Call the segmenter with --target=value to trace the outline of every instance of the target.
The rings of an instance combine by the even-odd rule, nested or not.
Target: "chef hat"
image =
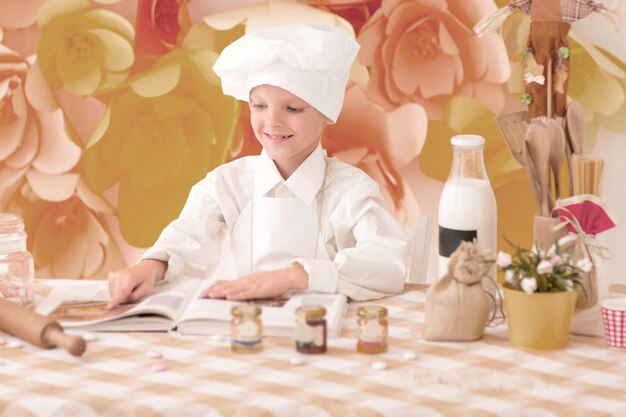
[[[225,48],[214,65],[213,70],[221,78],[223,93],[248,102],[251,89],[257,86],[265,84],[281,87],[305,101],[335,123],[342,106],[348,75],[359,46],[349,34],[337,27],[297,23],[284,26],[263,29],[245,35]]]

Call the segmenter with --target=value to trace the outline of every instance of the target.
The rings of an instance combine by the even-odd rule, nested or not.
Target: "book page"
[[[291,292],[283,296],[270,299],[254,300],[248,300],[244,303],[253,303],[262,307],[261,317],[266,335],[287,335],[295,328],[295,310],[302,305],[320,305],[326,308],[327,312],[326,317],[329,329],[329,334],[338,335],[342,327],[348,301],[344,295],[301,292]],[[189,302],[185,310],[180,317],[178,324],[179,332],[191,334],[201,334],[224,333],[228,327],[231,319],[231,308],[244,302],[219,299],[211,299],[199,298],[201,291],[216,282],[212,278],[203,282]]]
[[[170,283],[166,283],[155,287],[153,294],[135,303],[123,304],[112,310],[107,310],[106,307],[110,299],[107,281],[81,280],[54,280],[46,281],[46,285],[52,286],[53,290],[43,301],[43,305],[57,303],[56,307],[48,315],[67,327],[76,327],[118,320],[127,317],[145,315],[155,315],[164,317],[174,322],[183,310],[191,294],[193,294],[201,280],[192,278],[184,278]]]

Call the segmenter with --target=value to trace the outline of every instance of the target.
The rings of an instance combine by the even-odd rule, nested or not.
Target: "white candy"
[[[300,366],[305,364],[305,362],[302,358],[298,357],[294,357],[290,359],[290,364],[294,366]]]
[[[416,354],[414,352],[410,352],[404,352],[403,355],[402,355],[405,360],[414,360],[416,358]]]
[[[381,371],[387,369],[387,364],[384,362],[380,361],[376,361],[371,364],[371,368],[374,370]]]
[[[12,341],[8,343],[7,342],[7,347],[15,349],[20,348],[23,346],[21,342],[17,341]]]
[[[151,366],[152,371],[157,372],[162,372],[168,369],[167,368],[165,365],[161,364],[155,364]]]
[[[221,334],[215,334],[211,336],[211,340],[214,342],[223,342],[224,340],[224,336]]]
[[[97,340],[98,338],[98,336],[92,333],[87,333],[81,335],[84,340],[88,342],[92,342]]]
[[[160,352],[156,351],[149,351],[145,354],[150,358],[155,359],[159,359],[163,357],[163,356]]]

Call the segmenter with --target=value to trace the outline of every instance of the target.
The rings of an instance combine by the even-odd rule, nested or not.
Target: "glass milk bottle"
[[[27,236],[24,230],[24,225],[22,219],[18,216],[8,213],[0,213],[0,297],[13,302],[26,306],[30,306],[34,298],[34,269],[33,258],[27,250],[26,243]]]
[[[477,135],[458,135],[452,137],[453,155],[451,170],[442,192],[439,205],[439,278],[446,273],[449,256],[458,248],[462,241],[472,241],[476,238],[480,248],[490,250],[494,257],[496,253],[497,221],[497,212],[495,196],[486,173],[483,156],[484,138]],[[494,285],[483,281],[483,287],[491,293],[495,292]],[[495,280],[495,263],[489,275]]]

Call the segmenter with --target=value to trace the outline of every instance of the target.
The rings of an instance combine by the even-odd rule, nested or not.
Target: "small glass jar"
[[[241,353],[253,353],[262,350],[262,322],[260,316],[262,311],[260,307],[252,304],[243,304],[232,307],[231,312],[232,317],[231,324],[231,348],[234,352]]]
[[[387,337],[388,332],[387,311],[386,307],[370,305],[357,308],[358,337],[357,352],[372,354],[386,352],[388,348]]]
[[[327,325],[325,317],[327,311],[324,307],[316,305],[307,305],[296,308],[295,342],[296,350],[301,353],[308,354],[316,354],[326,352],[327,348]]]
[[[8,213],[0,213],[0,297],[27,307],[31,306],[34,298],[34,265],[32,256],[27,249],[26,242],[27,236],[24,230],[24,224],[20,216]]]

